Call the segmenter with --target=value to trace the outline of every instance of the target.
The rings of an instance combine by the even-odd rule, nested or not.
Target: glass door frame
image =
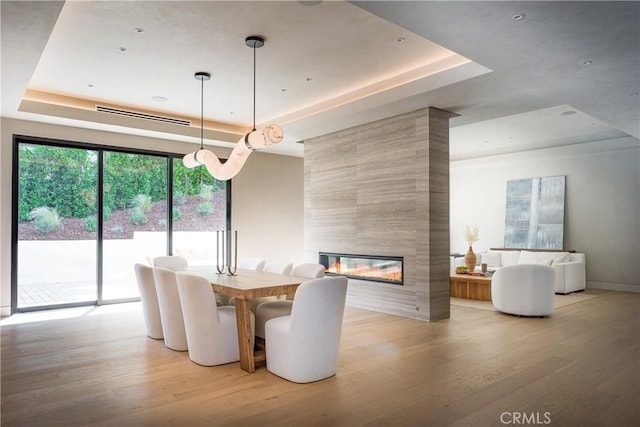
[[[104,185],[104,152],[108,151],[144,155],[151,155],[165,158],[167,171],[167,224],[166,253],[172,256],[173,238],[173,220],[172,216],[174,187],[173,182],[173,160],[184,156],[178,153],[150,150],[62,140],[14,134],[12,145],[12,167],[11,252],[11,313],[35,311],[86,306],[113,304],[140,301],[139,297],[115,299],[106,301],[102,300],[103,292],[103,217],[104,199],[103,195]],[[96,151],[98,155],[97,200],[97,213],[96,262],[96,300],[26,307],[18,308],[18,231],[19,149],[19,144],[32,144],[58,147],[91,150]],[[230,230],[231,216],[231,179],[226,183],[226,228]]]

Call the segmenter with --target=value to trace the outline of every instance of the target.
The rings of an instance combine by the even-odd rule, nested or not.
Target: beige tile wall
[[[449,194],[448,127],[449,113],[435,108],[427,108],[305,141],[304,177],[305,181],[305,258],[317,258],[319,251],[356,254],[404,256],[404,286],[350,279],[347,303],[353,306],[424,320],[436,320],[449,317]]]

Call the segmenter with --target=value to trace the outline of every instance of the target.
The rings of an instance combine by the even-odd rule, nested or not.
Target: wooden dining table
[[[249,300],[253,298],[286,295],[293,295],[300,284],[310,278],[250,270],[238,269],[235,275],[231,276],[225,273],[218,273],[215,266],[190,266],[182,271],[206,277],[210,282],[214,292],[230,297],[235,297],[240,361],[240,368],[247,372],[254,374],[256,363],[265,361],[264,351],[257,355],[254,351],[254,338],[250,319]]]

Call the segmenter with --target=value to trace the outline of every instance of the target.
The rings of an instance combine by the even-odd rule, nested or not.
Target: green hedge
[[[174,159],[173,182],[174,180],[174,194],[178,194],[188,196],[199,195],[202,184],[212,186],[214,192],[222,190],[226,188],[226,184],[225,181],[219,181],[212,177],[204,167],[193,168],[191,169],[184,166],[181,159]]]
[[[154,203],[159,200],[166,200],[167,190],[167,158],[151,156],[113,152],[106,152],[104,156],[104,205],[115,210],[129,208],[134,198],[139,194],[149,195]]]
[[[96,155],[95,151],[54,147],[41,145],[20,144],[19,157],[19,221],[26,221],[31,210],[38,207],[55,207],[59,215],[63,217],[84,217],[95,213],[95,189],[97,185],[97,178]]]
[[[96,214],[97,206],[96,198],[97,180],[97,151],[80,149],[23,143],[19,145],[19,222],[26,221],[30,212],[35,208],[44,206],[55,208],[61,217],[85,218]],[[167,199],[167,157],[104,151],[104,202],[105,211],[112,211],[131,207],[133,199],[141,193],[150,196],[153,202]],[[174,159],[174,194],[182,196],[191,196],[199,194],[201,186],[205,184],[213,186],[214,192],[225,188],[225,182],[216,180],[203,168],[187,169],[182,163],[181,159]]]

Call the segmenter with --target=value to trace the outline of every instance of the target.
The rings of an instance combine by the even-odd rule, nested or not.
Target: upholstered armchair
[[[153,272],[156,288],[163,332],[164,336],[165,346],[173,350],[180,351],[187,351],[187,342],[183,316],[179,295],[177,287],[176,274],[174,271],[160,267],[154,267]]]
[[[265,260],[261,258],[255,257],[244,259],[239,266],[239,268],[243,269],[259,271],[262,271],[265,265]]]
[[[217,307],[216,300],[209,281],[203,277],[179,271],[176,275],[179,295],[183,314],[189,355],[190,359],[195,363],[206,366],[212,366],[239,361],[239,351],[237,325],[235,307],[231,306]],[[252,314],[251,320],[253,328],[255,320]]]
[[[288,275],[291,271],[293,266],[291,262],[285,261],[276,261],[265,264],[263,271],[267,272],[271,272],[279,274],[283,274]]]
[[[267,321],[273,318],[291,314],[292,305],[293,301],[289,300],[278,299],[276,300],[268,301],[258,304],[255,310],[256,322],[256,337],[265,338],[265,325]],[[291,271],[292,276],[311,278],[319,278],[324,277],[325,268],[322,264],[310,263],[304,263],[295,266]]]
[[[341,333],[347,289],[347,277],[337,276],[309,280],[298,286],[290,315],[278,317],[268,321],[265,326],[266,361],[268,370],[274,374],[290,381],[298,383],[306,383],[324,379],[336,374]]]
[[[146,265],[137,263],[134,267],[142,306],[143,316],[148,336],[154,339],[163,339],[163,333],[155,283],[153,275],[153,269]]]
[[[261,258],[257,257],[250,257],[242,261],[239,266],[240,269],[260,271],[263,271],[265,264],[265,260]],[[235,298],[222,295],[216,295],[217,300],[219,305],[235,305]],[[256,312],[252,310],[252,312]]]
[[[324,277],[325,268],[324,265],[316,263],[302,263],[294,266],[291,272],[291,276],[295,276],[313,278],[319,278]]]
[[[160,267],[174,270],[176,269],[185,268],[188,266],[188,262],[186,258],[179,256],[161,256],[153,258],[153,267]]]
[[[257,271],[261,271],[286,275],[288,275],[292,268],[292,263],[285,261],[278,261],[265,264],[264,265],[263,269]],[[280,299],[278,296],[271,296],[267,297],[254,298],[249,300],[249,310],[255,314],[257,309],[257,306],[262,303],[272,301],[276,301]],[[235,298],[229,298],[228,304],[232,305],[236,304]]]
[[[555,281],[555,271],[553,267],[537,264],[517,264],[499,268],[493,275],[491,285],[491,296],[494,307],[501,312],[524,316],[546,316],[552,314],[554,307]]]

